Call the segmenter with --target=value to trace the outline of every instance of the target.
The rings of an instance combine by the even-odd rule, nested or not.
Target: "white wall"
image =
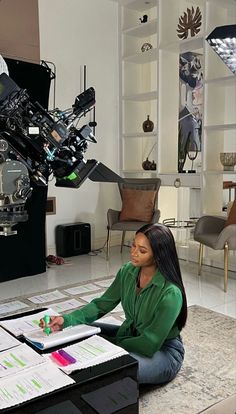
[[[92,86],[96,89],[96,120],[98,124],[96,130],[97,144],[90,144],[85,156],[86,159],[94,158],[102,162],[118,174],[118,56],[117,33],[117,5],[107,0],[39,0],[40,57],[45,60],[54,62],[56,66],[56,106],[62,109],[70,107],[73,103],[75,98],[83,89],[83,83],[81,77],[81,68],[87,64],[87,87]],[[56,225],[81,221],[90,223],[92,231],[92,246],[98,248],[104,243],[106,232],[106,212],[109,207],[120,207],[117,184],[109,183],[95,183],[87,179],[80,189],[56,188],[53,180],[49,187],[49,196],[56,196],[56,215],[47,215],[47,242],[49,251],[55,244],[54,231]],[[83,119],[79,125],[83,126]]]

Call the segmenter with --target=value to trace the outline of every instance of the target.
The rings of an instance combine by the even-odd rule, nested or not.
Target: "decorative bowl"
[[[233,171],[236,164],[236,152],[221,152],[220,155],[220,161],[223,166],[225,171]]]

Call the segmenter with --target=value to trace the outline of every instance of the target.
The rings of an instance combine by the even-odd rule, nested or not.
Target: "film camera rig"
[[[27,221],[28,215],[25,207],[25,203],[32,193],[32,181],[40,186],[47,186],[50,175],[56,178],[55,186],[62,187],[79,188],[86,178],[100,182],[118,182],[124,180],[103,164],[93,159],[85,161],[84,156],[89,142],[96,143],[96,140],[89,125],[84,125],[80,128],[76,128],[79,120],[95,106],[95,91],[92,86],[76,97],[74,103],[71,108],[64,110],[55,109],[47,112],[38,102],[32,102],[26,90],[19,87],[7,74],[3,73],[0,77],[0,229],[0,235],[9,236],[18,232],[11,227],[20,222]]]

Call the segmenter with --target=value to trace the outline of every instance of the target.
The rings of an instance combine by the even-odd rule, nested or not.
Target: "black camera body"
[[[90,88],[77,97],[72,108],[66,111],[61,111],[57,109],[49,112],[44,109],[38,102],[32,103],[26,90],[19,88],[12,79],[4,73],[0,76],[0,134],[2,139],[6,139],[9,145],[9,151],[10,159],[15,159],[19,160],[25,164],[29,170],[32,179],[41,184],[47,185],[48,176],[52,173],[57,178],[61,178],[66,176],[72,172],[79,162],[83,159],[83,155],[87,148],[87,140],[91,140],[90,134],[92,134],[91,128],[87,126],[86,134],[83,134],[84,127],[77,129],[74,125],[75,120],[76,121],[93,107],[95,103],[95,93],[94,88]]]

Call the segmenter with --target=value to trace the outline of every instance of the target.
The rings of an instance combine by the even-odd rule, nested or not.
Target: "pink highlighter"
[[[56,351],[50,354],[51,358],[60,365],[65,366],[69,365],[70,364],[68,360],[67,360],[61,355]]]

